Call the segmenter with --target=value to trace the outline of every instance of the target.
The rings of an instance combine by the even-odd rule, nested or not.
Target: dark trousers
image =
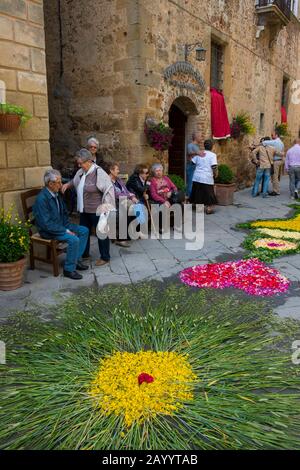
[[[80,213],[80,225],[89,228],[89,237],[87,242],[85,251],[82,256],[85,257],[89,257],[90,243],[90,239],[92,228],[96,228],[99,218],[95,213]],[[110,261],[110,241],[108,237],[106,239],[102,240],[98,238],[98,245],[101,259],[105,261]]]

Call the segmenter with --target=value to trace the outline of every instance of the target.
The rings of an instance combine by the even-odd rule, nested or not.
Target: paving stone
[[[130,284],[131,280],[129,276],[127,275],[122,275],[111,273],[107,275],[101,275],[101,274],[96,276],[96,280],[99,287],[102,287],[106,285],[113,284]]]
[[[179,240],[172,238],[167,240],[157,239],[151,239],[134,241],[129,249],[112,244],[110,249],[111,257],[111,263],[100,268],[95,266],[95,260],[99,258],[97,238],[93,236],[91,240],[91,260],[85,263],[89,265],[91,269],[83,274],[83,279],[79,281],[73,281],[62,276],[62,266],[60,276],[56,279],[52,274],[52,267],[42,263],[36,263],[36,271],[25,271],[25,284],[21,289],[11,292],[0,292],[0,322],[13,310],[27,310],[38,304],[42,304],[42,311],[46,317],[47,309],[67,298],[73,292],[90,287],[96,284],[99,288],[109,284],[126,284],[152,280],[161,282],[173,276],[178,276],[179,272],[188,267],[205,264],[219,260],[229,260],[240,259],[245,252],[240,245],[247,235],[246,231],[238,231],[235,227],[237,223],[260,218],[285,217],[290,213],[288,194],[288,178],[282,180],[283,192],[282,197],[263,200],[262,198],[252,199],[249,189],[236,193],[236,206],[217,207],[217,213],[210,217],[205,217],[205,243],[204,248],[197,250],[187,250],[186,244],[190,241],[186,239]],[[295,287],[299,286],[300,276],[300,255],[285,256],[274,261],[273,265],[295,283],[289,292],[284,303],[276,308],[275,312],[284,317],[300,318],[300,301],[296,294]],[[60,261],[61,266],[65,257],[61,256]]]
[[[275,307],[274,313],[278,314],[280,317],[287,318],[285,317],[293,318],[299,320],[300,320],[300,304],[299,297],[290,297],[285,303],[285,304],[276,308]]]

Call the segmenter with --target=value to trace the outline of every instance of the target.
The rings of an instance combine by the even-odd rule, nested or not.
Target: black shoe
[[[78,261],[77,264],[76,269],[80,271],[84,271],[89,269],[89,266],[84,265],[81,261]]]
[[[65,271],[64,269],[63,273],[65,278],[66,277],[74,280],[81,280],[83,276],[78,273],[76,272],[78,271],[72,271],[74,272]]]
[[[279,196],[279,194],[275,192],[273,192],[269,194],[271,195],[269,196]]]

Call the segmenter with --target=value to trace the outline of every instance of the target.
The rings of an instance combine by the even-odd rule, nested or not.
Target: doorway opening
[[[177,175],[181,177],[185,180],[186,178],[186,152],[187,146],[192,134],[197,128],[197,121],[196,119],[198,112],[195,105],[191,99],[187,97],[178,97],[172,104],[169,111],[169,125],[173,130],[174,135],[171,146],[169,150],[168,169],[168,173]]]

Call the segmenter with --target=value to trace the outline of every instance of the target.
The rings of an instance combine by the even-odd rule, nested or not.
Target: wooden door
[[[173,104],[170,109],[169,116],[169,125],[173,130],[174,136],[172,141],[172,145],[169,150],[169,174],[175,174],[180,176],[185,180],[185,146],[186,144],[185,139],[186,125],[187,117],[177,106]]]

